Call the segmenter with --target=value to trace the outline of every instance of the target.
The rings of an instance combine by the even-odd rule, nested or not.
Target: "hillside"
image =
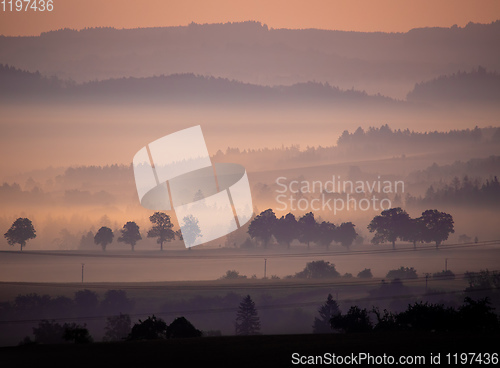
[[[379,93],[402,99],[415,83],[481,65],[490,70],[500,70],[500,50],[497,46],[500,20],[489,24],[469,24],[464,27],[413,29],[406,33],[352,32],[311,29],[271,29],[258,22],[250,22],[200,25],[193,23],[187,26],[133,29],[91,28],[80,30],[65,29],[41,34],[35,37],[0,37],[0,63],[12,65],[34,72],[38,70],[44,75],[83,82],[113,78],[191,73],[239,80],[243,82],[264,85],[287,85],[315,80],[348,89],[353,88],[373,94]]]

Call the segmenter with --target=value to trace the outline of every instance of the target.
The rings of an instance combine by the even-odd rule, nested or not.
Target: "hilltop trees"
[[[4,235],[10,245],[20,244],[20,250],[22,251],[28,240],[36,238],[36,232],[31,221],[27,218],[18,218]]]
[[[113,231],[109,228],[105,226],[102,226],[95,235],[94,238],[94,243],[101,246],[103,251],[107,251],[106,250],[107,245],[112,243],[114,236]]]
[[[396,240],[409,241],[413,243],[416,249],[416,242],[436,242],[436,249],[444,240],[448,239],[449,234],[454,232],[454,224],[453,217],[449,214],[435,210],[427,210],[423,212],[419,218],[412,219],[402,208],[397,207],[382,211],[381,215],[375,216],[368,226],[369,232],[375,232],[372,243],[377,244],[382,243],[387,241],[392,243],[394,250]]]
[[[337,227],[336,225],[328,221],[317,221],[313,212],[306,213],[298,219],[291,213],[286,214],[278,219],[272,209],[267,209],[255,217],[249,224],[248,233],[252,239],[257,238],[265,248],[266,248],[274,237],[279,244],[284,245],[289,249],[292,242],[296,240],[308,246],[313,242],[324,247],[328,248],[333,241],[347,247],[351,245],[358,235],[355,229],[355,225],[350,222],[346,222]]]
[[[311,242],[317,241],[317,233],[318,225],[314,217],[314,213],[310,212],[299,218],[298,223],[299,234],[298,239],[303,243],[307,244],[308,249]]]
[[[248,228],[248,233],[252,239],[255,238],[259,239],[264,247],[267,248],[269,242],[273,234],[277,220],[275,213],[271,209],[267,209],[255,217],[250,224]]]
[[[287,248],[289,248],[293,240],[297,238],[298,234],[298,229],[296,217],[292,213],[288,213],[287,215],[282,217],[276,221],[273,233],[274,236],[280,245],[281,244],[286,245]]]
[[[173,225],[171,222],[170,216],[164,213],[160,212],[155,212],[151,217],[150,215],[150,220],[153,226],[147,233],[147,237],[152,238],[157,238],[157,243],[160,244],[161,249],[163,252],[163,243],[171,241],[175,238],[175,233],[172,229]]]
[[[139,226],[134,222],[127,222],[123,227],[121,230],[121,235],[118,239],[118,242],[122,242],[130,245],[131,246],[131,250],[134,251],[135,243],[136,245],[137,241],[141,240],[142,238],[139,231]]]
[[[399,207],[396,208],[393,208],[382,211],[381,215],[375,216],[368,226],[368,230],[375,233],[371,243],[377,244],[382,243],[387,241],[392,243],[393,249],[395,249],[395,244],[396,240],[405,238],[405,229],[411,217],[403,210]]]
[[[423,233],[422,240],[428,243],[431,242],[435,242],[437,249],[443,241],[447,240],[450,233],[454,233],[454,223],[453,219],[451,215],[437,210],[427,210],[422,213],[421,220],[423,223]]]

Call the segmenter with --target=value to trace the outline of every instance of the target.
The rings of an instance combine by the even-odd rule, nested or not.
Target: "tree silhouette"
[[[139,323],[134,324],[128,339],[133,340],[150,340],[165,339],[167,336],[167,325],[164,320],[160,318],[156,318],[153,314],[143,321],[139,320]]]
[[[101,246],[103,251],[107,251],[106,250],[107,245],[112,243],[111,242],[113,241],[114,235],[111,229],[105,226],[102,226],[98,231],[94,237],[94,243]]]
[[[369,278],[373,278],[373,276],[371,270],[366,268],[364,270],[360,271],[357,275],[358,278],[364,278],[368,279]]]
[[[63,326],[53,320],[43,320],[39,322],[38,327],[33,327],[33,333],[36,342],[40,343],[49,344],[55,344],[64,342],[63,337],[65,330]]]
[[[351,222],[345,222],[347,223],[343,223],[338,227],[336,229],[336,235],[335,240],[345,247],[349,247],[351,245],[358,235],[354,228],[356,226]]]
[[[75,292],[74,299],[76,310],[79,315],[84,315],[84,314],[88,315],[96,310],[99,304],[98,295],[93,291],[86,289],[82,290]]]
[[[170,216],[164,213],[160,212],[156,212],[149,218],[153,226],[148,232],[147,237],[152,238],[157,238],[157,243],[160,244],[161,249],[163,252],[163,243],[168,242],[175,239],[175,233],[172,229],[173,225],[171,222]]]
[[[142,238],[139,231],[139,226],[134,222],[127,222],[123,227],[121,230],[121,235],[118,239],[118,242],[122,242],[130,245],[131,246],[131,250],[134,251],[134,248],[137,242],[138,241],[142,239]]]
[[[254,335],[259,334],[260,330],[260,321],[257,310],[254,303],[248,294],[242,301],[238,307],[236,320],[235,327],[237,335]]]
[[[313,333],[328,333],[332,332],[330,320],[336,315],[340,314],[340,310],[337,302],[333,298],[331,294],[328,294],[327,300],[318,310],[320,318],[315,317],[313,325]]]
[[[101,307],[103,312],[109,315],[113,314],[122,313],[122,312],[126,313],[132,310],[134,302],[127,297],[126,291],[122,290],[107,290],[104,295],[104,298],[101,303]]]
[[[366,309],[361,309],[356,306],[352,306],[349,310],[346,315],[337,314],[331,318],[331,323],[332,329],[338,329],[343,330],[346,332],[366,332],[372,330],[372,325],[369,318],[368,313]]]
[[[248,233],[252,239],[255,238],[259,239],[265,248],[266,248],[273,234],[277,219],[272,209],[267,209],[255,217],[249,225],[248,229]]]
[[[63,326],[64,330],[63,339],[66,341],[72,341],[78,344],[89,343],[93,341],[85,324],[83,326],[73,323],[70,324],[66,323]]]
[[[454,233],[454,223],[453,219],[451,215],[437,210],[427,210],[422,213],[421,220],[424,226],[423,241],[428,243],[434,241],[436,244],[436,249],[443,241],[447,240],[450,233]]]
[[[188,215],[183,218],[183,224],[181,228],[182,237],[186,245],[189,247],[193,245],[198,237],[202,237],[201,230],[198,224],[198,219],[192,215]]]
[[[322,260],[315,261],[308,262],[303,270],[297,273],[296,273],[295,277],[300,278],[309,278],[313,279],[328,278],[333,278],[341,276],[338,271],[336,271],[334,264],[330,264],[330,262]]]
[[[293,240],[297,238],[298,234],[297,221],[295,217],[292,213],[288,213],[286,216],[282,216],[281,218],[277,220],[274,227],[273,234],[276,239],[278,243],[285,245],[289,249]]]
[[[398,238],[403,239],[405,235],[404,231],[407,227],[407,225],[410,220],[410,216],[403,210],[399,207],[393,208],[382,211],[380,215],[374,217],[368,226],[368,230],[375,233],[371,243],[378,244],[387,241],[392,243],[393,249],[395,249],[395,242]]]
[[[194,327],[185,317],[179,317],[174,320],[167,328],[167,338],[186,338],[201,337],[202,332]]]
[[[119,341],[123,340],[127,338],[131,331],[131,320],[129,315],[120,313],[119,315],[108,317],[105,327],[104,341]]]
[[[36,232],[31,221],[27,218],[18,218],[4,235],[8,242],[8,244],[13,246],[16,244],[20,244],[20,250],[22,251],[28,240],[36,238]]]
[[[337,229],[335,225],[334,224],[327,221],[323,221],[322,223],[317,226],[317,230],[316,239],[319,244],[326,247],[328,249],[330,245],[335,238]]]
[[[318,225],[314,217],[314,213],[310,212],[307,213],[298,220],[299,241],[306,244],[309,249],[310,243],[317,240],[317,231]]]
[[[420,216],[419,218],[413,219],[410,218],[405,224],[404,226],[402,238],[403,240],[412,242],[414,246],[414,249],[416,249],[416,243],[424,240],[425,225],[423,220]]]

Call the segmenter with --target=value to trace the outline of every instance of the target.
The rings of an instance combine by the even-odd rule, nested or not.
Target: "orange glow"
[[[488,23],[500,19],[500,2],[496,0],[316,0],[259,0],[245,1],[223,0],[185,0],[181,1],[163,0],[54,0],[54,10],[50,12],[4,12],[0,3],[0,34],[9,36],[22,35],[37,35],[42,32],[63,28],[81,29],[87,27],[105,27],[126,28],[172,26],[186,25],[192,22],[199,23],[220,23],[253,20],[259,21],[273,28],[313,28],[358,31],[404,32],[416,27],[439,26],[448,27],[453,25],[464,26],[469,22]]]

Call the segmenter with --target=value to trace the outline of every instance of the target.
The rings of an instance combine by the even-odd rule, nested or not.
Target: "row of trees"
[[[152,340],[178,338],[187,338],[200,337],[204,334],[197,329],[184,317],[177,317],[171,324],[167,324],[164,320],[153,315],[144,320],[140,320],[132,326],[129,314],[121,314],[107,317],[105,328],[104,341],[143,340]],[[85,343],[94,342],[85,324],[65,323],[61,325],[54,320],[44,320],[39,322],[38,326],[33,328],[34,341],[28,336],[24,339],[23,344],[36,343],[62,343],[66,342]],[[238,306],[235,323],[235,335],[254,335],[260,333],[260,319],[255,304],[248,294]]]
[[[372,243],[377,244],[385,242],[391,242],[394,249],[396,240],[412,242],[416,248],[416,242],[424,242],[426,243],[435,242],[437,249],[443,241],[448,239],[450,233],[454,233],[454,224],[453,217],[449,214],[435,210],[425,210],[419,218],[411,218],[408,213],[399,207],[382,211],[381,215],[375,216],[368,226],[369,232],[375,232]]]
[[[248,233],[252,239],[257,238],[266,248],[273,236],[279,244],[285,245],[289,248],[291,243],[295,240],[305,244],[309,247],[311,242],[324,246],[328,248],[333,241],[349,248],[358,235],[352,222],[345,222],[338,226],[328,221],[317,222],[312,212],[307,213],[298,219],[290,212],[278,219],[272,209],[267,209],[255,217],[248,226]],[[416,242],[435,242],[437,247],[444,241],[448,239],[450,233],[454,233],[454,222],[451,215],[437,210],[425,210],[420,217],[414,219],[410,217],[408,213],[399,207],[383,210],[380,215],[374,217],[368,226],[368,230],[375,233],[371,243],[377,244],[388,242],[392,243],[394,249],[396,240],[412,242],[416,248]]]
[[[291,243],[295,240],[305,244],[309,247],[312,242],[319,244],[328,248],[334,241],[344,246],[349,247],[358,235],[354,229],[355,225],[350,222],[345,222],[338,226],[328,221],[317,222],[312,211],[297,219],[291,212],[278,219],[272,209],[267,209],[255,217],[248,226],[248,233],[252,239],[256,238],[261,242],[264,247],[267,247],[272,237],[280,244],[290,247]]]
[[[498,317],[493,311],[488,298],[474,300],[469,297],[465,297],[463,305],[456,309],[439,304],[416,302],[412,305],[408,305],[407,309],[399,313],[393,313],[386,310],[380,312],[376,307],[369,311],[352,305],[346,314],[342,314],[337,303],[329,293],[327,300],[318,310],[319,316],[314,319],[313,328],[313,333],[354,332],[412,330],[441,331],[500,331],[500,321]],[[370,317],[370,311],[374,315],[374,322]]]
[[[170,216],[161,212],[156,212],[149,218],[153,226],[147,233],[147,237],[152,238],[157,238],[157,242],[160,246],[161,250],[163,250],[163,243],[173,241],[177,235],[181,237],[180,231],[174,231]],[[139,226],[134,222],[127,222],[120,231],[121,234],[117,242],[122,242],[131,246],[131,250],[134,251],[134,248],[137,242],[142,239]],[[114,236],[113,231],[108,227],[104,226],[99,229],[94,238],[94,243],[101,246],[104,252],[106,249],[107,245],[112,243]]]
[[[257,238],[266,249],[272,237],[279,243],[289,248],[292,242],[296,240],[309,246],[313,242],[328,248],[333,241],[342,245],[349,248],[358,235],[352,222],[344,222],[338,226],[328,221],[317,222],[312,211],[297,219],[292,213],[277,218],[272,209],[267,209],[255,217],[249,224],[248,233],[252,239]],[[377,244],[385,242],[391,242],[394,249],[396,240],[412,242],[416,248],[416,242],[436,242],[436,248],[444,241],[448,239],[449,234],[454,232],[454,222],[451,215],[437,210],[425,210],[420,217],[413,219],[400,207],[383,210],[380,215],[374,217],[368,226],[369,232],[375,232],[372,243]],[[196,219],[191,216],[185,218],[180,230],[174,231],[170,216],[162,212],[156,212],[149,218],[153,227],[147,232],[147,237],[156,239],[162,251],[164,242],[169,242],[178,237],[189,246],[194,243],[197,237],[202,236]],[[20,244],[22,250],[28,240],[36,237],[36,232],[31,221],[27,218],[18,218],[4,235],[10,245]],[[123,227],[118,241],[130,245],[133,252],[136,243],[142,239],[139,227],[135,222],[129,221]],[[114,238],[113,230],[103,225],[94,236],[94,243],[101,246],[104,252]]]
[[[202,236],[197,219],[190,215],[185,217],[181,229],[174,231],[170,216],[162,212],[156,212],[148,218],[152,224],[152,228],[147,233],[147,238],[156,238],[161,250],[163,250],[163,243],[172,241],[177,237],[185,242],[188,246],[192,245],[197,238]],[[20,244],[21,252],[27,241],[36,237],[36,231],[31,221],[27,218],[18,218],[4,235],[10,245]],[[135,246],[142,238],[140,232],[140,228],[134,221],[128,221],[120,231],[120,235],[117,240],[122,243],[130,245],[133,252]],[[100,245],[105,252],[107,246],[112,243],[114,236],[112,229],[106,226],[102,226],[95,235],[93,240],[96,245]]]

